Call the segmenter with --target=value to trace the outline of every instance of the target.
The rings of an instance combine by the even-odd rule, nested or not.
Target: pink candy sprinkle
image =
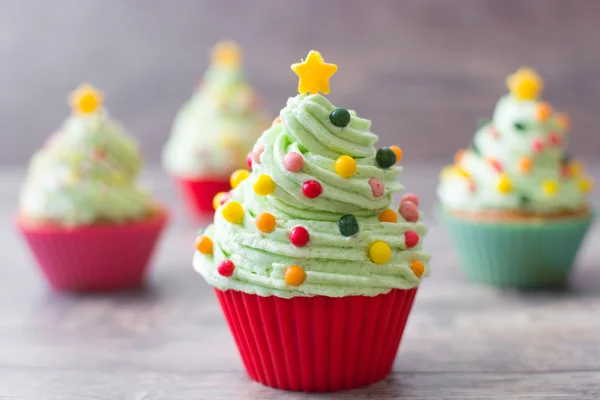
[[[231,192],[226,192],[221,196],[219,201],[220,205],[222,205],[226,202],[231,198]]]
[[[246,159],[246,162],[249,169],[252,170],[252,163],[253,153],[251,152],[249,152]]]
[[[299,154],[295,152],[288,152],[284,157],[283,162],[284,168],[291,172],[298,172],[302,167],[304,162],[303,157]]]
[[[379,197],[383,196],[385,188],[384,184],[379,179],[375,178],[371,178],[368,182],[372,190],[373,196],[375,197]]]
[[[404,219],[408,222],[417,222],[419,217],[419,213],[418,208],[413,202],[409,201],[404,201],[399,208],[399,212]]]
[[[401,198],[400,202],[401,204],[407,201],[414,203],[417,207],[420,203],[419,199],[417,195],[413,193],[407,193]]]
[[[544,148],[544,143],[539,139],[534,139],[532,142],[532,148],[534,152],[541,152]]]
[[[561,137],[555,132],[554,132],[550,134],[548,138],[549,143],[554,146],[560,146],[562,142]]]
[[[262,145],[258,145],[257,144],[251,153],[253,162],[257,164],[260,164],[260,158],[262,154],[264,151],[264,146]]]

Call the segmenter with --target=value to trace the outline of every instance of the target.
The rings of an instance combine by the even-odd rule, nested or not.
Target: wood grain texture
[[[150,170],[143,179],[152,183],[157,196],[174,210],[173,221],[159,249],[150,281],[146,288],[113,295],[64,295],[49,291],[42,280],[27,249],[12,227],[18,186],[23,176],[22,170],[0,171],[0,296],[0,399],[13,400],[153,400],[310,398],[304,395],[287,393],[262,387],[247,378],[233,342],[212,291],[191,268],[192,242],[199,224],[182,213],[169,182],[159,170]],[[426,280],[419,291],[393,372],[386,380],[368,388],[331,396],[312,396],[318,398],[395,399],[600,399],[600,227],[594,227],[581,254],[570,286],[562,290],[525,292],[493,289],[466,283],[445,231],[438,225],[433,213],[435,180],[441,165],[414,164],[400,179],[410,190],[421,194],[423,209],[428,210],[430,231],[424,246],[433,254],[431,277]],[[590,168],[593,175],[600,172],[600,164]],[[600,198],[596,195],[593,200],[598,210]]]
[[[373,128],[386,144],[401,143],[409,158],[448,157],[471,139],[478,117],[490,116],[497,98],[506,91],[503,78],[522,64],[534,65],[546,79],[546,98],[572,115],[575,129],[574,153],[593,158],[600,145],[596,116],[600,105],[600,2],[593,0],[421,0],[417,1],[305,0],[300,2],[207,0],[100,2],[28,0],[0,2],[0,132],[0,163],[23,163],[68,113],[64,97],[81,81],[90,81],[105,90],[110,111],[139,137],[151,162],[156,162],[174,116],[205,70],[209,47],[224,36],[239,40],[245,49],[249,79],[262,94],[272,114],[279,111],[287,98],[295,94],[297,80],[289,68],[312,48],[321,49],[326,59],[341,65],[332,82],[331,99],[339,106],[355,109],[374,122]]]

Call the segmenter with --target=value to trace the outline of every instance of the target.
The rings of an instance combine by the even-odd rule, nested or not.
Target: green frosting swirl
[[[245,218],[241,224],[230,223],[222,216],[223,205],[216,211],[214,223],[203,233],[213,240],[213,254],[207,255],[196,252],[194,266],[212,286],[222,289],[233,289],[264,296],[274,295],[283,297],[323,295],[333,297],[356,295],[374,296],[396,288],[408,289],[418,285],[420,280],[410,267],[411,261],[421,261],[425,266],[425,276],[429,273],[428,263],[430,256],[422,252],[421,243],[410,249],[406,247],[404,232],[414,231],[422,238],[428,230],[421,222],[413,223],[407,222],[397,213],[398,223],[379,221],[378,215],[391,206],[392,194],[404,188],[395,178],[402,169],[396,165],[388,169],[379,168],[375,160],[377,136],[370,132],[370,121],[357,117],[353,111],[350,124],[342,129],[329,122],[329,114],[336,108],[322,95],[300,95],[290,99],[280,114],[282,122],[265,131],[256,144],[265,148],[258,164],[254,163],[251,175],[231,192],[231,200],[243,204]],[[368,249],[373,241],[383,241],[391,248],[392,256],[388,263],[376,264],[370,260]],[[353,156],[357,162],[357,171],[351,178],[342,178],[335,172],[334,163],[341,155]],[[357,219],[361,230],[348,238],[340,233],[338,222],[343,214],[353,214]],[[275,191],[269,196],[260,196],[254,192],[253,187],[258,177],[264,174],[270,176],[276,185]],[[276,230],[268,234],[260,232],[255,225],[255,218],[263,212],[271,213],[277,220]],[[299,265],[307,273],[304,282],[300,286],[287,285],[284,272],[292,265]],[[304,247],[297,247],[290,243],[290,231],[297,226],[306,227],[310,236],[310,242]],[[299,152],[305,161],[299,172],[288,171],[284,166],[283,158],[289,152]],[[315,180],[321,183],[323,190],[321,195],[313,200],[302,195],[302,184],[308,180]],[[217,270],[218,264],[227,259],[236,264],[232,277],[222,277]],[[368,182],[373,177],[385,183],[384,196],[375,197]]]
[[[50,138],[45,146],[33,156],[27,178],[22,187],[20,199],[20,209],[22,214],[29,217],[63,225],[75,226],[103,222],[119,223],[146,217],[153,206],[149,195],[138,187],[135,181],[141,166],[141,158],[136,144],[131,138],[127,137],[119,124],[109,119],[106,111],[85,115],[73,115],[68,118],[60,129]]]

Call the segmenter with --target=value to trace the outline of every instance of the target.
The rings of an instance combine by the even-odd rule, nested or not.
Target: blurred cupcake
[[[230,190],[229,176],[236,170],[246,168],[249,154],[255,141],[269,124],[267,114],[263,109],[259,99],[250,86],[246,83],[241,65],[241,56],[239,46],[232,42],[221,42],[213,49],[211,66],[205,75],[204,80],[192,97],[180,110],[173,125],[171,136],[165,146],[163,153],[163,162],[165,167],[174,178],[192,213],[200,216],[213,214],[213,199],[216,194]]]
[[[441,174],[438,193],[442,206],[441,214],[449,229],[466,273],[472,280],[500,286],[533,287],[563,284],[594,216],[585,196],[592,189],[592,180],[584,174],[582,164],[566,155],[565,150],[570,134],[569,119],[567,115],[556,111],[550,103],[537,99],[543,88],[542,79],[530,68],[522,68],[506,79],[510,93],[498,100],[492,121],[484,121],[479,128],[470,147],[457,153],[454,164],[445,168]]]
[[[367,385],[384,378],[390,372],[418,286],[429,271],[429,255],[422,251],[422,239],[428,230],[421,220],[416,195],[405,195],[397,212],[392,205],[392,195],[404,188],[397,180],[401,151],[397,147],[376,149],[377,136],[370,131],[371,122],[344,108],[338,108],[318,92],[329,93],[328,80],[337,69],[336,65],[325,63],[319,52],[311,51],[304,62],[291,67],[300,76],[299,94],[288,100],[277,122],[262,135],[256,146],[263,151],[252,162],[252,171],[226,198],[215,214],[214,223],[197,238],[194,267],[215,290],[250,377],[266,385],[285,390],[318,392],[343,390]]]
[[[136,143],[125,135],[122,127],[110,119],[106,110],[102,108],[102,94],[89,85],[82,85],[71,96],[72,114],[61,127],[34,156],[21,191],[17,224],[51,285],[58,290],[93,291],[118,289],[138,285],[142,282],[153,250],[167,219],[167,212],[136,184],[136,179],[142,162]]]

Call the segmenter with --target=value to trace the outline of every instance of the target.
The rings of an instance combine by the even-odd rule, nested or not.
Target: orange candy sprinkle
[[[213,243],[211,239],[207,236],[203,235],[200,235],[196,237],[195,242],[195,246],[198,251],[203,254],[212,254],[213,252]]]
[[[292,265],[286,269],[285,274],[284,272],[284,277],[286,284],[293,286],[298,286],[302,284],[306,278],[306,274],[302,267],[296,265]]]
[[[552,108],[550,104],[546,102],[543,102],[539,103],[536,109],[536,117],[539,121],[543,121],[547,120],[550,116],[552,112]]]
[[[382,222],[387,222],[396,223],[397,221],[397,215],[394,210],[390,209],[386,209],[379,214],[379,221]]]
[[[394,146],[396,145],[388,147],[394,152],[394,153],[396,156],[396,163],[400,162],[402,158],[403,154],[403,153],[402,149],[398,146]]]
[[[257,216],[256,221],[256,226],[258,230],[264,233],[270,233],[274,231],[276,226],[276,218],[272,214],[264,212]]]
[[[416,260],[413,260],[410,264],[410,268],[413,272],[417,278],[422,278],[420,277],[424,274],[425,268],[424,264],[420,261]]]
[[[527,157],[522,157],[519,161],[518,167],[521,172],[524,173],[528,173],[532,168],[532,162],[531,158]]]
[[[282,122],[280,117],[278,116],[272,121],[272,125],[275,125]]]
[[[466,149],[461,149],[456,152],[454,159],[456,165],[459,165],[466,152]]]
[[[557,117],[557,124],[560,130],[569,130],[570,128],[571,123],[569,115],[565,113],[560,113]]]

